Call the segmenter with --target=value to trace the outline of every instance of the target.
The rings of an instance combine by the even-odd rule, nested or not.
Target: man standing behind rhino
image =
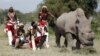
[[[93,33],[91,29],[91,19],[88,20],[85,15],[83,10],[80,8],[78,8],[74,11],[72,11],[68,13],[64,13],[57,19],[55,25],[56,23],[56,33],[55,31],[56,39],[56,43],[59,48],[60,46],[60,39],[62,35],[65,37],[67,45],[68,50],[72,50],[73,44],[72,46],[74,37],[77,41],[76,44],[76,48],[80,49],[78,48],[80,48],[80,44],[87,46],[93,46]]]

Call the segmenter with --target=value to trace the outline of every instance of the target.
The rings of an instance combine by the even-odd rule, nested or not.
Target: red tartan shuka
[[[47,23],[48,25],[47,20],[40,20],[38,25],[43,27],[47,25]]]
[[[42,38],[42,36],[40,36],[34,39],[35,41],[35,46],[37,47],[39,44]],[[32,40],[29,44],[30,48],[32,48]]]
[[[7,16],[7,20],[5,21],[7,21],[6,26],[7,30],[11,30],[12,31],[16,29],[14,29],[16,17],[15,12],[8,12]]]
[[[8,21],[6,24],[7,31],[8,30],[13,31],[14,29],[14,22],[9,20]]]
[[[43,35],[47,32],[44,28],[47,24],[47,21],[45,20],[41,20],[39,21],[37,26],[40,31],[42,32],[40,33],[38,32],[36,32],[37,35],[35,39],[34,38],[35,42],[35,46],[37,47],[41,41],[42,40],[42,36]],[[32,42],[28,45],[30,45],[30,48],[32,48]],[[42,35],[41,34],[41,33],[43,34]]]
[[[42,38],[42,36],[40,36],[35,39],[35,43],[36,47],[38,46]]]
[[[38,35],[39,33],[37,33],[37,36],[35,40],[36,44],[37,47],[40,42],[41,42],[42,38],[42,36],[43,34],[44,36],[47,31],[47,30],[43,29],[45,28],[46,25],[47,27],[47,21],[46,20],[42,20],[40,21],[39,22],[38,28],[40,29],[40,30],[42,34],[41,36],[41,33],[40,36]]]
[[[6,24],[6,27],[7,31],[11,31],[12,33],[13,38],[12,42],[14,42],[15,43],[17,35],[16,37],[15,33],[16,35],[16,30],[14,26],[15,26],[15,22],[10,20],[8,20]]]

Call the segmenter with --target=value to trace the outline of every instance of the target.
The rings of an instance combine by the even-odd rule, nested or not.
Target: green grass
[[[49,33],[50,33],[49,38],[49,42],[50,46],[47,50],[47,48],[44,48],[40,50],[36,50],[35,52],[27,46],[29,45],[27,44],[23,46],[25,48],[21,49],[17,49],[13,48],[8,45],[8,40],[6,35],[3,31],[4,27],[3,25],[1,26],[0,27],[0,56],[100,56],[100,39],[96,39],[99,38],[100,34],[98,33],[96,36],[95,34],[96,38],[94,41],[94,48],[96,52],[90,53],[87,48],[86,50],[83,48],[79,50],[75,50],[70,52],[68,51],[67,50],[65,47],[59,48],[56,47],[55,40],[55,36],[52,34],[54,34],[53,29],[52,31],[50,27],[49,30],[50,28]],[[63,47],[64,38],[61,38],[61,44]]]
[[[96,32],[95,35],[94,39],[95,38],[96,39],[100,39],[100,32]]]
[[[54,31],[52,27],[48,27],[49,34],[53,35],[52,34],[54,35]]]
[[[24,45],[24,49],[16,49],[9,46],[8,45],[8,40],[6,39],[0,40],[0,45],[1,43],[0,48],[0,52],[1,50],[0,55],[1,56],[100,56],[100,47],[99,49],[100,45],[98,45],[100,42],[100,40],[95,40],[95,43],[94,48],[96,49],[96,53],[88,53],[88,51],[84,49],[71,51],[72,52],[67,51],[67,49],[65,47],[59,48],[56,47],[55,42],[54,36],[50,36],[49,38],[50,46],[47,50],[47,48],[44,48],[40,50],[36,50],[35,52],[26,45]],[[63,42],[63,39],[60,41]]]
[[[0,39],[8,37],[6,36],[8,35],[4,32],[5,26],[6,25],[0,25]]]

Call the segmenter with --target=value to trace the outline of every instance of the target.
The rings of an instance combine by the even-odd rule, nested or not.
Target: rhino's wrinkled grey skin
[[[77,41],[76,44],[77,49],[78,48],[80,48],[80,44],[82,44],[88,46],[93,46],[93,33],[91,29],[91,23],[92,19],[87,19],[85,16],[84,11],[80,8],[75,9],[77,10],[68,13],[64,13],[57,19],[55,23],[56,27],[55,31],[56,29],[55,33],[56,37],[56,43],[59,48],[60,46],[60,39],[62,34],[65,38],[66,39],[65,44],[66,44],[68,48],[72,48],[73,44],[72,46],[74,37]]]

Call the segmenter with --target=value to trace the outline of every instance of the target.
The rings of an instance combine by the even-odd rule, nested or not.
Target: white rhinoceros
[[[67,46],[67,47],[71,49],[73,47],[72,43],[73,45],[73,39],[76,39],[77,40],[76,45],[77,48],[80,48],[80,44],[82,44],[88,46],[93,46],[93,37],[94,35],[91,29],[91,23],[92,19],[87,19],[85,15],[83,10],[80,8],[78,8],[74,11],[72,11],[68,13],[63,13],[55,22],[56,29],[55,29],[56,43],[59,48],[60,46],[60,40],[61,36],[64,36],[66,41],[64,42],[68,44],[66,44]]]

